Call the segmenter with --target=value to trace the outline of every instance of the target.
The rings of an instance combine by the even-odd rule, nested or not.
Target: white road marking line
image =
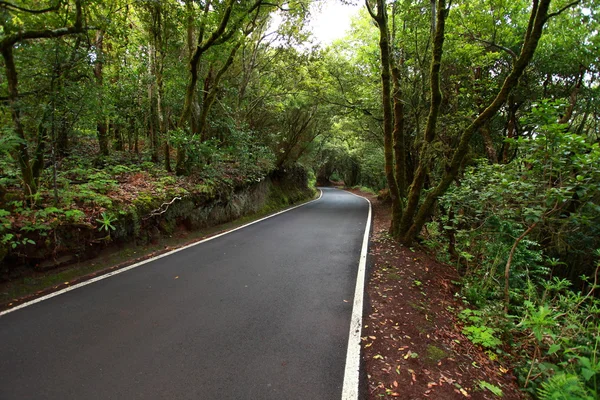
[[[356,283],[348,343],[341,400],[357,400],[359,395],[359,378],[361,347],[360,338],[362,324],[363,304],[366,269],[372,214],[371,202],[367,198],[348,192],[369,202],[369,210],[363,240]]]
[[[221,233],[191,244],[179,248],[139,262],[131,265],[102,275],[79,283],[24,303],[7,310],[0,312],[0,317],[7,314],[62,294],[90,284],[130,270],[186,249],[206,242],[242,229],[257,223],[284,213],[320,200],[323,194],[323,190],[319,189],[320,194],[318,198],[296,206],[291,207],[268,216]]]

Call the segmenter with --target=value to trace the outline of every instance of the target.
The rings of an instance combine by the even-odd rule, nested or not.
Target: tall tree
[[[442,176],[424,196],[423,191],[428,175],[428,169],[432,159],[434,142],[439,135],[437,129],[440,107],[444,101],[441,90],[442,75],[441,70],[446,21],[449,11],[445,1],[437,0],[435,4],[436,15],[432,45],[429,79],[429,96],[430,100],[429,115],[423,133],[416,170],[407,195],[406,207],[401,213],[393,212],[395,221],[391,227],[399,226],[398,231],[392,230],[393,234],[405,243],[411,243],[419,233],[434,209],[435,202],[448,188],[458,176],[469,149],[469,143],[476,132],[485,133],[486,126],[500,110],[516,87],[532,59],[548,20],[561,14],[580,2],[576,1],[558,7],[556,11],[550,11],[550,0],[532,0],[526,31],[513,60],[511,67],[498,91],[494,94],[486,105],[482,106],[476,117],[463,129],[451,154],[449,163],[442,167]],[[390,100],[385,93],[389,93],[390,85],[382,78],[384,122],[384,133],[390,131],[390,124],[385,115],[389,116]],[[380,28],[385,22],[379,12],[375,14],[367,3],[370,15],[377,22],[380,32],[380,41],[388,41],[389,34]],[[382,77],[389,64],[389,49],[380,46],[382,65]],[[389,173],[386,167],[386,174],[391,193],[397,191],[398,177]],[[386,166],[395,158],[388,151],[391,140],[388,137],[386,148]]]
[[[66,26],[50,28],[35,26],[28,28],[5,22],[3,26],[3,34],[0,40],[0,53],[4,60],[5,73],[8,86],[8,101],[11,111],[14,131],[19,139],[14,152],[20,168],[26,194],[30,196],[36,193],[38,184],[35,177],[39,175],[39,171],[34,171],[29,152],[25,130],[21,118],[20,99],[18,73],[14,57],[15,46],[21,43],[34,40],[49,39],[81,33],[87,29],[84,23],[81,0],[75,0],[75,10],[74,21]],[[67,15],[69,8],[67,3],[58,2],[53,6],[43,9],[21,7],[8,2],[2,2],[1,7],[15,16],[20,15],[43,15],[60,12],[62,8]],[[41,168],[41,164],[36,167]]]
[[[518,85],[520,78],[531,61],[541,38],[546,24],[550,18],[557,16],[580,2],[577,1],[570,3],[554,12],[550,12],[550,6],[551,0],[533,0],[528,24],[519,55],[514,62],[510,72],[493,100],[462,133],[458,145],[453,154],[450,162],[447,166],[441,179],[425,197],[421,205],[406,213],[401,224],[404,228],[400,233],[402,239],[405,243],[409,243],[418,235],[426,221],[433,211],[434,203],[449,187],[459,174],[460,168],[467,153],[471,139],[500,109],[504,105],[513,89]],[[414,195],[420,195],[421,188],[413,187],[409,196]]]
[[[227,0],[221,9],[216,7],[220,12],[216,26],[211,29],[209,19],[210,13],[212,8],[210,0],[208,0],[204,8],[197,36],[197,44],[189,59],[189,78],[186,90],[183,108],[178,124],[179,129],[183,129],[187,126],[191,127],[191,137],[198,136],[200,127],[191,120],[194,101],[198,79],[199,65],[203,55],[211,48],[231,41],[250,19],[250,24],[258,17],[263,0],[256,0],[248,4],[244,4],[240,9],[234,6],[234,0]],[[176,171],[181,174],[185,172],[186,151],[182,145],[177,148],[177,160]],[[188,39],[190,34],[188,30]],[[227,60],[224,65],[227,65]]]
[[[402,206],[397,179],[394,173],[394,134],[393,130],[394,120],[394,116],[392,108],[392,78],[391,74],[392,66],[392,62],[387,7],[385,0],[376,0],[376,13],[372,8],[368,0],[365,3],[369,13],[379,28],[379,41],[381,77],[381,91],[382,95],[384,146],[385,166],[385,173],[389,189],[392,202],[392,224],[390,228],[391,232],[397,232],[398,226],[398,222],[402,215]],[[400,96],[396,90],[395,95]],[[395,78],[399,79],[399,75]]]

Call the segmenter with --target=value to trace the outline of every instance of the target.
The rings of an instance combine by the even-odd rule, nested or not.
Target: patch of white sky
[[[326,0],[313,3],[311,10],[314,16],[309,23],[310,28],[316,40],[322,45],[328,45],[332,43],[337,39],[344,37],[348,32],[350,28],[352,18],[357,15],[359,9],[364,6],[363,1],[355,1],[351,3],[343,3],[339,0]]]
[[[323,46],[331,45],[335,40],[343,38],[348,33],[351,26],[352,18],[357,15],[360,8],[365,6],[362,0],[314,0],[310,7],[310,15],[307,28],[312,34],[313,44],[319,44]],[[272,16],[270,31],[275,31],[283,19],[277,13]]]

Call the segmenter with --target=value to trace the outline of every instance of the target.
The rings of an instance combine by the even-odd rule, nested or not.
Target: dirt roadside
[[[526,395],[520,392],[516,380],[508,367],[490,359],[490,355],[481,348],[472,344],[461,332],[462,326],[456,315],[463,307],[461,301],[455,295],[459,289],[452,283],[460,280],[454,268],[437,262],[434,257],[417,247],[407,248],[392,240],[387,233],[390,222],[390,206],[379,201],[374,195],[354,190],[348,190],[371,200],[373,210],[373,223],[370,247],[371,268],[367,282],[367,295],[368,307],[363,319],[362,344],[363,362],[368,380],[368,399],[396,398],[407,399],[511,399],[526,399]],[[502,395],[495,394],[489,388],[489,384],[501,389]]]

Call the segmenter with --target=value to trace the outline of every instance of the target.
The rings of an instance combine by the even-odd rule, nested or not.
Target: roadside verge
[[[156,252],[114,265],[110,267],[101,269],[85,275],[77,277],[69,281],[41,290],[29,295],[15,299],[8,303],[0,305],[0,317],[6,314],[48,299],[73,290],[127,271],[183,250],[217,238],[273,217],[306,205],[321,199],[323,191],[319,190],[319,196],[315,199],[307,201],[257,219],[239,226],[228,229],[206,236],[194,241],[175,248],[171,247],[165,251]]]

